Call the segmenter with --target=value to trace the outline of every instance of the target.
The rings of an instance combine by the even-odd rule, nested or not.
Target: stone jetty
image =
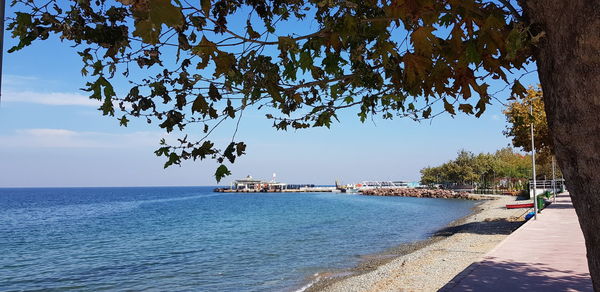
[[[397,196],[406,197],[429,198],[451,198],[460,199],[477,200],[488,199],[488,198],[481,196],[464,192],[456,192],[451,190],[435,189],[427,189],[405,188],[377,188],[373,189],[362,190],[362,195],[377,196]]]

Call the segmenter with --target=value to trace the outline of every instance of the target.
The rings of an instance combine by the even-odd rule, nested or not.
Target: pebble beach
[[[517,198],[509,196],[490,196],[480,195],[484,200],[474,208],[473,213],[461,219],[455,221],[445,228],[440,230],[427,240],[399,246],[377,255],[370,256],[354,269],[337,273],[325,274],[304,291],[340,292],[363,291],[437,291],[458,274],[498,244],[506,237],[524,223],[524,216],[530,209],[506,209],[505,205],[515,202]]]

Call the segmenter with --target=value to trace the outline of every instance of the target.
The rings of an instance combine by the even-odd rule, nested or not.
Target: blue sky
[[[134,121],[126,128],[119,126],[115,118],[103,117],[97,109],[99,103],[91,100],[80,89],[87,80],[80,75],[81,61],[74,48],[55,40],[37,43],[21,51],[5,55],[0,113],[0,187],[27,186],[139,186],[176,185],[216,185],[213,175],[216,165],[213,161],[185,162],[182,167],[163,169],[164,159],[153,155],[160,138],[167,136],[155,124],[149,125],[142,120]],[[475,152],[491,152],[508,145],[510,141],[501,134],[507,123],[502,114],[503,106],[495,101],[481,118],[459,115],[453,118],[446,114],[431,121],[418,123],[408,119],[383,120],[377,118],[361,124],[355,115],[357,110],[351,109],[341,115],[341,123],[335,123],[331,129],[323,128],[283,132],[275,130],[261,112],[246,112],[236,138],[248,143],[247,154],[230,167],[234,175],[224,179],[225,185],[235,178],[250,174],[255,177],[268,178],[275,172],[279,181],[291,183],[333,184],[336,179],[346,184],[366,180],[418,180],[420,168],[441,163],[453,158],[458,150],[463,148]],[[225,127],[215,135],[215,139],[230,139],[233,129]],[[537,74],[529,74],[521,81],[525,86],[537,84]],[[5,34],[5,51],[14,42]],[[123,91],[128,88],[116,88]]]

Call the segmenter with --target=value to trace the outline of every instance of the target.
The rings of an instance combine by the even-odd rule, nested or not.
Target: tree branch
[[[511,13],[518,21],[523,22],[524,20],[523,16],[519,14],[515,7],[508,1],[510,0],[499,0]]]

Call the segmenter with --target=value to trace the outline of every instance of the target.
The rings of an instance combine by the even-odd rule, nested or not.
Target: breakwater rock
[[[456,192],[451,190],[431,189],[400,188],[378,188],[374,189],[368,189],[362,191],[362,195],[377,196],[396,196],[407,197],[430,198],[451,198],[460,199],[477,200],[490,199],[485,197],[465,192]]]

